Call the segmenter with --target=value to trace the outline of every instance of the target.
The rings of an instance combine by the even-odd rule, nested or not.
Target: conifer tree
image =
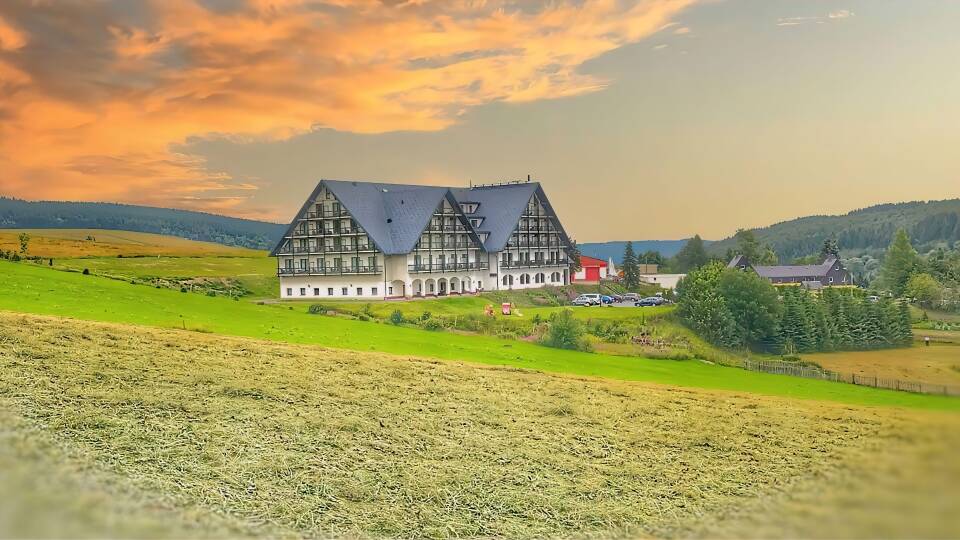
[[[632,242],[628,241],[625,248],[622,267],[624,285],[629,289],[633,289],[639,285],[639,270],[637,258],[633,248]]]
[[[912,246],[906,230],[901,228],[896,233],[885,255],[880,274],[879,282],[883,287],[892,292],[898,297],[902,295],[911,274],[916,270],[920,263],[920,258]]]

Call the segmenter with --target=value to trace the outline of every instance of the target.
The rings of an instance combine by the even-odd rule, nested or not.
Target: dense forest
[[[628,241],[611,241],[599,243],[583,243],[578,245],[582,254],[606,261],[612,257],[616,264],[622,264],[625,248]],[[681,240],[638,240],[632,241],[632,246],[641,256],[639,262],[643,263],[642,254],[646,252],[657,252],[663,257],[673,257],[686,244],[687,239]],[[705,240],[705,244],[710,243]]]
[[[69,228],[121,230],[162,234],[194,240],[215,242],[227,245],[259,249],[271,249],[286,229],[285,225],[228,217],[198,212],[110,203],[29,201],[0,197],[0,228]]]
[[[783,264],[816,253],[825,240],[832,237],[836,239],[845,257],[865,255],[879,256],[890,243],[896,231],[901,228],[905,228],[919,253],[926,253],[938,247],[950,247],[960,240],[960,199],[938,201],[885,204],[857,210],[839,216],[811,216],[783,222],[754,230],[757,240],[771,247]],[[707,249],[709,253],[716,256],[723,256],[727,250],[736,246],[736,240],[732,237],[710,244]]]

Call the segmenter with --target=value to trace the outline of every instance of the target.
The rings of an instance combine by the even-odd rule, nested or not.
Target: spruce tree
[[[625,248],[622,267],[623,273],[623,280],[624,284],[628,289],[632,289],[638,286],[640,281],[638,263],[633,247],[632,242],[628,241]]]
[[[892,292],[898,297],[902,295],[910,276],[916,269],[920,263],[920,258],[912,246],[906,230],[901,228],[896,233],[885,255],[880,274],[879,283],[886,289]]]
[[[702,240],[699,235],[695,235],[693,238],[689,239],[675,257],[677,270],[682,273],[685,273],[698,268],[706,264],[709,260]]]
[[[906,302],[900,301],[898,304],[898,329],[899,345],[911,345],[913,340],[912,323],[909,307]]]

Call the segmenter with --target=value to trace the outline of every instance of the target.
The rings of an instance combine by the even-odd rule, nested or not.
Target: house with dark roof
[[[827,255],[819,264],[807,265],[787,265],[769,266],[753,265],[744,255],[737,255],[727,264],[728,268],[736,268],[746,271],[753,271],[774,284],[799,284],[811,288],[818,288],[828,286],[853,285],[852,275],[845,268],[840,260],[834,255]]]
[[[472,293],[484,290],[527,288],[569,284],[569,239],[539,182],[512,183],[464,188],[349,181],[321,180],[301,207],[271,255],[277,258],[281,298],[325,297],[378,299]]]

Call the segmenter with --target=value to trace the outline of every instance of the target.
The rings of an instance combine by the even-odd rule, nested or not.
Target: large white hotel
[[[277,257],[281,298],[360,298],[377,299],[470,293],[486,290],[529,288],[569,284],[569,239],[539,183],[527,182],[457,188],[347,181],[321,180],[304,204],[271,254]]]

